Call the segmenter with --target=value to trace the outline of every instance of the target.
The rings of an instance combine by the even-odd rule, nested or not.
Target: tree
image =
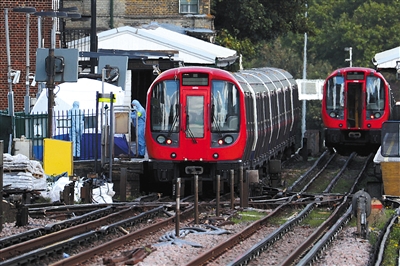
[[[329,61],[332,65],[334,69],[349,65],[345,61],[349,54],[343,50],[346,47],[353,47],[353,66],[373,67],[371,60],[376,53],[399,46],[400,40],[400,36],[399,32],[400,18],[397,11],[400,10],[400,2],[396,0],[371,0],[367,1],[363,0],[310,0],[308,14],[311,21],[316,25],[316,29],[309,41],[309,51],[317,56],[318,59]]]
[[[307,21],[305,17],[305,0],[220,0],[216,0],[212,2],[213,7],[212,12],[215,17],[215,28],[218,30],[226,29],[230,34],[240,40],[249,40],[254,43],[261,41],[269,41],[274,39],[289,32],[302,33],[308,30]]]

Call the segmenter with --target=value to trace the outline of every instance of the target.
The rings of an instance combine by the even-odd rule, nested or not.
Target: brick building
[[[41,0],[33,1],[14,1],[0,1],[0,7],[2,14],[0,17],[0,51],[1,49],[0,60],[0,110],[6,110],[8,107],[8,95],[10,92],[10,85],[8,77],[8,55],[7,51],[6,16],[6,10],[8,10],[7,14],[8,20],[10,52],[9,54],[11,70],[20,70],[20,79],[18,83],[12,85],[11,90],[14,96],[15,111],[23,111],[24,105],[24,97],[26,94],[26,88],[25,84],[26,76],[26,42],[27,14],[19,12],[14,12],[13,8],[22,6],[33,7],[38,11],[44,10],[48,11],[52,10],[52,0],[45,1]],[[30,72],[34,73],[35,67],[36,50],[38,47],[38,17],[34,15],[29,15],[29,56]],[[50,34],[52,23],[51,18],[43,18],[41,23],[42,27],[42,44],[46,47],[50,47]],[[34,97],[38,87],[30,87],[29,95]]]
[[[30,1],[1,1],[0,6],[4,14],[0,18],[0,47],[3,52],[0,56],[0,81],[0,91],[1,95],[0,110],[7,110],[9,106],[8,94],[12,91],[13,95],[15,112],[20,112],[24,110],[24,98],[28,93],[26,87],[26,42],[27,38],[26,31],[27,25],[26,14],[12,11],[16,7],[34,7],[38,11],[48,11],[57,10],[62,7],[76,7],[82,18],[78,20],[68,19],[60,19],[57,25],[58,30],[56,38],[55,48],[64,48],[62,44],[66,32],[76,30],[85,30],[87,34],[91,30],[92,4],[96,6],[96,32],[127,25],[134,26],[155,22],[172,26],[180,27],[184,33],[199,38],[212,41],[214,34],[213,18],[210,14],[210,0],[78,0],[35,0]],[[29,20],[29,57],[30,73],[35,73],[36,53],[38,46],[38,16],[31,13]],[[6,43],[5,9],[8,15],[10,54],[10,63],[11,69],[21,71],[19,83],[12,84],[8,78],[8,60]],[[41,47],[50,49],[52,19],[44,16],[41,21],[41,28],[42,40]],[[153,70],[144,68],[133,74],[137,76],[150,75]],[[29,97],[35,98],[38,91],[37,85],[29,87]]]
[[[210,8],[211,0],[99,0],[95,1],[91,0],[84,0],[80,1],[72,0],[60,0],[61,4],[65,7],[76,6],[81,14],[83,19],[76,21],[66,21],[66,29],[86,28],[90,28],[90,22],[92,2],[95,2],[97,15],[96,16],[96,28],[101,31],[122,26],[131,26],[135,27],[153,22],[160,24],[169,24],[184,28],[187,34],[205,39],[211,40],[214,35],[214,18],[210,13]]]

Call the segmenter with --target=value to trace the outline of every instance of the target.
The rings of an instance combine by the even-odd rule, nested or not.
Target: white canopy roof
[[[217,45],[183,34],[160,27],[158,24],[154,23],[149,25],[144,25],[137,28],[125,26],[108,30],[98,34],[98,49],[107,49],[133,51],[178,51],[178,54],[175,53],[174,60],[180,60],[185,63],[200,64],[215,64],[217,60],[229,60],[229,64],[233,63],[237,58],[236,51]],[[88,51],[90,38],[85,38],[69,44],[70,46],[77,48],[81,51]]]
[[[394,48],[375,54],[375,56],[373,59],[373,61],[376,67],[381,69],[384,68],[393,68],[393,70],[396,66],[396,62],[400,60],[400,46],[395,48]]]

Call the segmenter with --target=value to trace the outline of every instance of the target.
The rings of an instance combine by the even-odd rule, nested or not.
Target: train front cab
[[[354,69],[343,69],[338,71],[327,79],[324,85],[322,108],[322,118],[324,126],[325,147],[334,147],[340,150],[346,150],[347,146],[360,147],[368,144],[377,149],[380,143],[381,124],[389,118],[390,112],[390,96],[388,85],[382,76],[373,69]]]
[[[218,173],[222,180],[227,180],[231,169],[239,169],[241,165],[241,160],[246,142],[246,135],[244,117],[244,100],[243,93],[234,82],[231,75],[224,71],[201,68],[182,68],[172,73],[167,71],[155,81],[148,93],[149,112],[146,127],[146,141],[149,157],[149,168],[157,183],[165,183],[165,187],[170,187],[171,183],[175,183],[175,178],[180,177],[182,181],[186,183],[187,190],[193,190],[193,176],[198,175],[200,183],[207,182],[215,183],[215,178]]]

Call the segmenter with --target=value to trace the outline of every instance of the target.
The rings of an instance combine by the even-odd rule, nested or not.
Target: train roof
[[[374,73],[379,73],[379,75],[381,75],[380,72],[375,69],[371,68],[363,67],[344,67],[334,70],[329,76],[329,77],[333,75],[337,75],[338,72],[344,73],[357,71],[361,71],[365,72],[368,71]]]
[[[271,67],[266,67],[262,68],[255,68],[247,70],[242,70],[238,72],[233,73],[233,75],[238,81],[242,86],[246,90],[247,84],[251,85],[255,92],[261,92],[265,91],[265,86],[271,91],[285,87],[290,87],[297,83],[296,82],[291,74],[285,70]]]
[[[229,79],[235,79],[241,86],[245,91],[248,91],[247,86],[250,85],[255,92],[262,92],[266,91],[265,86],[271,91],[285,87],[290,87],[297,84],[292,75],[288,72],[282,69],[270,67],[256,68],[245,70],[241,70],[237,72],[229,72],[225,70],[214,68],[198,66],[187,66],[167,70],[160,74],[157,80],[166,76],[178,74],[182,72],[196,72],[211,71],[215,75]]]

